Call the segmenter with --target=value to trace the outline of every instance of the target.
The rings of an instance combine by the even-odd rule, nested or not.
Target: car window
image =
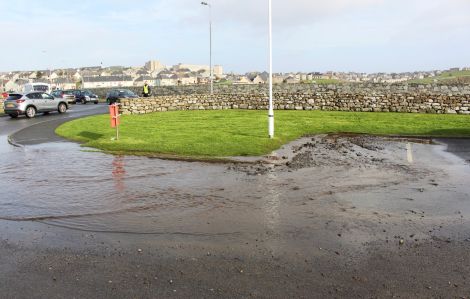
[[[6,100],[17,100],[21,98],[23,96],[19,94],[10,94],[7,98]]]
[[[42,93],[41,95],[42,99],[54,99],[52,96],[46,93]]]
[[[75,95],[75,91],[71,90],[66,90],[68,91],[64,91],[65,94],[70,95]]]
[[[42,98],[40,93],[31,93],[26,96],[30,99],[40,99]]]

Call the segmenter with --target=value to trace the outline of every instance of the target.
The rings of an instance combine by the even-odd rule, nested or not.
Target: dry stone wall
[[[345,83],[343,84],[332,84],[328,85],[322,84],[275,84],[273,88],[275,93],[286,94],[294,94],[298,93],[307,94],[312,94],[330,92],[339,93],[362,94],[379,94],[383,93],[388,94],[418,93],[439,94],[466,95],[470,94],[470,85],[451,85],[429,84],[425,85],[419,84],[393,84],[371,83]],[[208,85],[191,85],[187,86],[175,86],[153,87],[152,92],[154,96],[186,95],[201,94],[207,94],[210,89]],[[234,85],[216,85],[214,87],[214,93],[219,94],[243,94],[268,95],[268,85],[264,84]],[[93,92],[104,98],[109,89],[100,88],[102,89],[93,89]],[[131,90],[138,94],[142,93],[142,87],[122,87]]]
[[[464,89],[448,89],[394,92],[383,90],[371,90],[325,89],[310,93],[302,92],[274,93],[274,105],[276,110],[316,110],[339,111],[374,112],[434,113],[443,114],[470,114],[470,88],[467,93]],[[222,94],[218,93],[212,96],[207,94],[172,95],[149,98],[129,99],[121,100],[121,113],[125,115],[182,110],[211,110],[236,109],[263,110],[268,108],[268,99],[265,93],[232,93]]]

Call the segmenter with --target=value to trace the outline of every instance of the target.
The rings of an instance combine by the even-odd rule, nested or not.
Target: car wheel
[[[58,107],[58,112],[61,113],[65,113],[67,111],[67,107],[64,103],[60,103]]]
[[[86,99],[82,99],[82,104],[87,104],[87,103]]]
[[[10,114],[8,115],[12,118],[17,118],[18,116],[18,114]]]
[[[32,106],[30,106],[26,109],[25,114],[27,118],[34,118],[36,114],[36,109]]]
[[[100,102],[96,101],[95,100],[94,104],[98,104]]]

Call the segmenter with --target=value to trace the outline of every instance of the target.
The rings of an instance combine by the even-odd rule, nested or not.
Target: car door
[[[27,95],[31,102],[31,104],[35,106],[37,111],[44,111],[45,101],[42,97],[42,93],[38,92],[32,92]]]
[[[53,111],[57,109],[58,101],[51,95],[46,93],[42,93],[41,96],[44,101],[44,110],[51,111]]]

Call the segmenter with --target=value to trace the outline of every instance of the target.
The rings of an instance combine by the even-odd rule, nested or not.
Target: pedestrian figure
[[[149,97],[151,94],[151,89],[149,85],[148,86],[147,82],[145,82],[143,87],[143,91],[142,93],[143,97]]]

